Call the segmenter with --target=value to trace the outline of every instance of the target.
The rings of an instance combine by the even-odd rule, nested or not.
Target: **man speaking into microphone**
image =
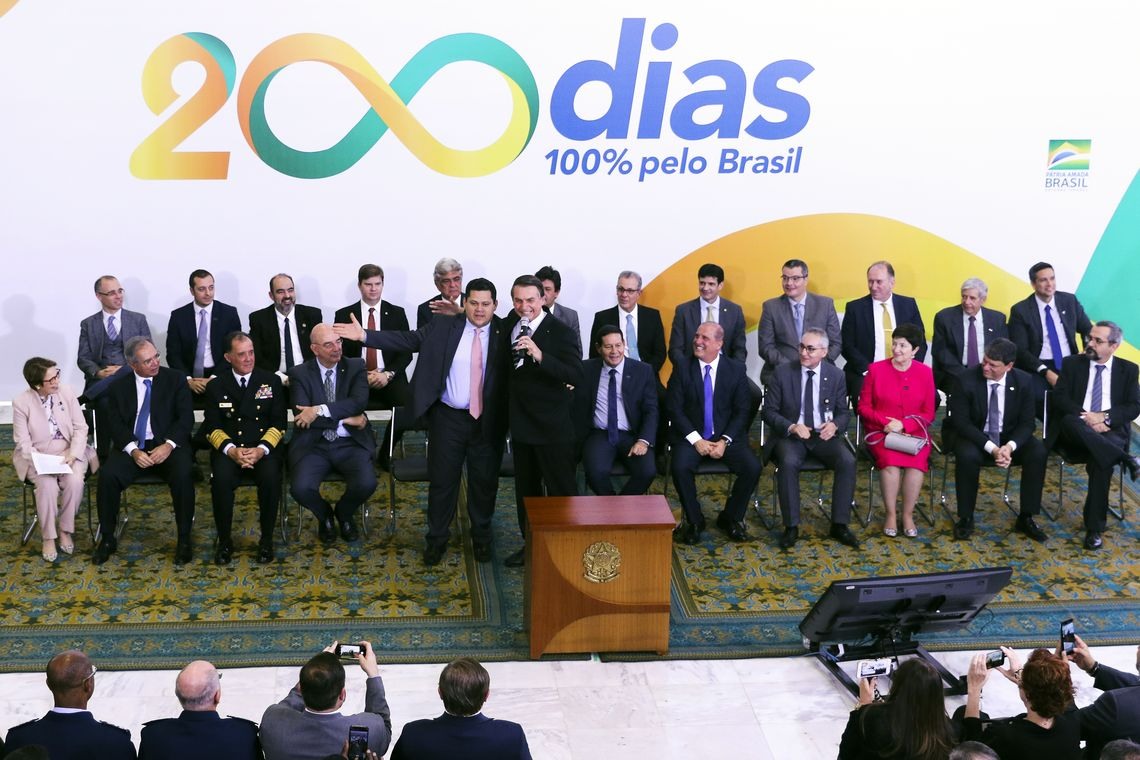
[[[581,360],[570,328],[551,316],[544,308],[543,285],[535,276],[525,275],[514,280],[511,292],[513,309],[503,325],[511,343],[508,377],[510,432],[514,457],[517,510],[520,529],[525,537],[526,523],[524,501],[527,496],[577,496],[574,456],[572,408],[573,400],[572,388],[581,384],[583,379]],[[517,567],[525,562],[525,550],[519,550],[505,560],[506,566]]]

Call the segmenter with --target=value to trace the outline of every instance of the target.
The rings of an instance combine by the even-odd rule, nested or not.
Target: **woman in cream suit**
[[[87,445],[88,427],[74,393],[60,383],[60,370],[54,361],[34,356],[25,363],[22,373],[31,388],[13,399],[13,434],[15,445],[13,460],[18,477],[22,480],[30,479],[35,485],[35,500],[42,540],[42,557],[49,562],[57,559],[57,537],[59,550],[70,555],[74,550],[75,515],[83,493],[84,473],[90,461],[93,472],[97,464],[94,453]],[[62,455],[72,472],[62,475],[37,475],[32,462],[32,452]],[[58,532],[56,523],[58,501]]]

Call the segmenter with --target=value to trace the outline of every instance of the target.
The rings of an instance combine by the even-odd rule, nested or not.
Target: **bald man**
[[[175,693],[182,707],[179,717],[154,720],[145,723],[141,733],[139,758],[157,760],[195,760],[200,757],[214,760],[258,760],[262,757],[256,722],[234,717],[222,718],[216,710],[221,699],[221,675],[211,663],[200,660],[189,663],[176,678]]]
[[[104,760],[135,760],[136,752],[128,730],[95,719],[87,707],[95,687],[96,668],[82,651],[69,650],[56,655],[47,665],[47,685],[53,696],[54,706],[44,717],[11,728],[8,732],[5,749],[9,752],[28,745],[43,745],[54,760],[81,760],[94,757]]]

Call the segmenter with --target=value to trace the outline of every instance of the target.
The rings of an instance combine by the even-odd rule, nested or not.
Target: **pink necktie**
[[[483,371],[483,359],[480,334],[480,328],[475,328],[471,351],[471,368],[469,412],[474,419],[479,419],[482,413]]]

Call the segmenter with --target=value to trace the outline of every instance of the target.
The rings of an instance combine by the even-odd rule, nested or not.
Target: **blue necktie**
[[[636,329],[633,322],[632,314],[626,314],[626,335],[629,357],[640,361]]]
[[[618,437],[619,429],[618,425],[616,369],[610,368],[609,375],[607,401],[607,440],[611,446],[616,446],[618,442]]]
[[[1103,409],[1103,387],[1102,378],[1105,365],[1099,364],[1094,367],[1096,371],[1093,382],[1090,403],[1090,411],[1095,412],[1101,412]]]
[[[110,341],[114,342],[118,336],[118,331],[115,324],[115,317],[113,316],[108,316],[106,330],[107,336]]]
[[[151,400],[151,391],[152,379],[144,379],[145,391],[143,401],[136,420],[136,424],[134,432],[137,445],[141,448],[145,448],[146,434],[149,419]]]
[[[797,334],[798,337],[802,337],[803,331],[803,315],[804,305],[800,303],[793,304],[794,310],[794,317]]]
[[[1053,367],[1056,371],[1060,370],[1063,356],[1060,339],[1052,316],[1051,305],[1046,305],[1044,310],[1047,335],[1053,356]]]
[[[205,368],[204,364],[206,349],[208,342],[208,332],[207,313],[204,308],[200,310],[200,317],[197,336],[193,372],[193,377],[197,378],[201,378],[205,376]]]
[[[711,365],[706,365],[704,373],[704,424],[703,437],[707,440],[711,440],[714,431],[713,412],[713,384],[711,376]]]

